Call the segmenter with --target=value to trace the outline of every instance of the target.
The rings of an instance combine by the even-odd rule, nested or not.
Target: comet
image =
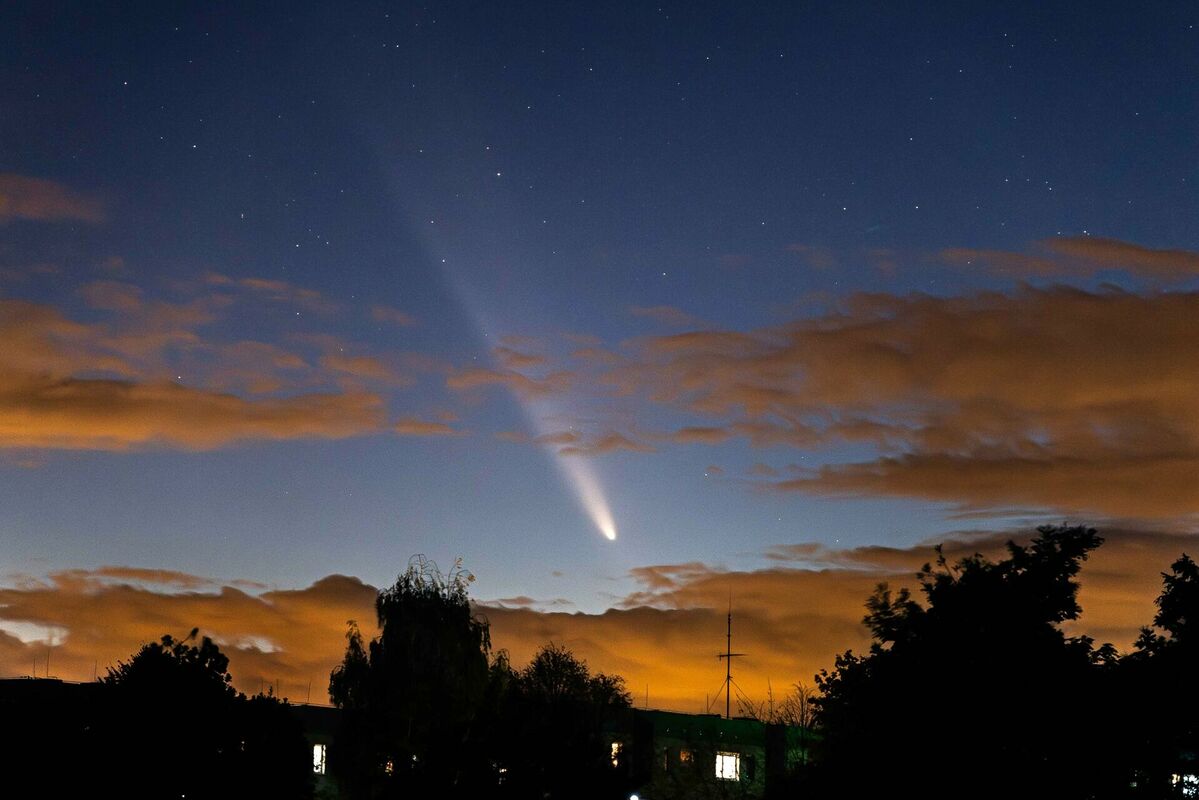
[[[594,470],[593,465],[585,456],[561,453],[554,444],[546,442],[542,447],[554,463],[561,477],[597,530],[609,541],[615,541],[617,537],[616,524],[601,483]],[[539,438],[547,437],[558,428],[549,421],[562,418],[562,412],[548,400],[534,401],[523,397],[514,391],[510,393],[524,413],[526,419]]]
[[[562,454],[550,443],[542,446],[555,464],[563,480],[599,533],[609,541],[616,541],[617,530],[614,518],[599,479],[592,466],[583,456]],[[488,330],[493,330],[492,315],[483,307],[482,294],[472,288],[466,275],[446,258],[441,258],[439,266],[453,288],[458,299],[485,338]],[[540,437],[552,432],[549,420],[561,417],[559,410],[546,400],[537,401],[524,397],[510,387],[507,391],[521,409],[529,425]],[[442,249],[436,243],[427,239],[431,250],[435,252]]]
[[[553,451],[551,457],[555,459],[556,463],[574,492],[580,504],[600,533],[610,541],[615,541],[617,537],[615,522],[602,488],[589,463],[579,456],[565,456]]]

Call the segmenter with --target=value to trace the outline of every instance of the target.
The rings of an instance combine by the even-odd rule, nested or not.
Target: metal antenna
[[[731,590],[730,593],[727,621],[726,640],[726,652],[718,655],[718,659],[725,660],[726,666],[726,677],[722,688],[725,689],[726,697],[726,719],[731,719],[731,691],[733,684],[731,673],[731,663],[733,658],[746,656],[742,653],[733,653],[731,650],[731,622],[732,618],[731,609]]]

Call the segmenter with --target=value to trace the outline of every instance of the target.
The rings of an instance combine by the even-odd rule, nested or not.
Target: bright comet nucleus
[[[614,541],[617,537],[615,522],[601,487],[588,462],[582,456],[555,454],[554,458],[565,474],[570,485],[575,491],[582,506],[600,532],[609,540]]]
[[[598,531],[609,541],[615,541],[617,537],[616,524],[599,480],[585,456],[564,454],[548,443],[545,448],[556,465],[559,472]],[[486,339],[487,331],[496,330],[490,296],[476,289],[465,272],[450,259],[441,256],[436,263],[455,289],[455,293]],[[559,410],[552,402],[543,399],[534,401],[509,387],[511,395],[538,436],[550,435],[555,430],[549,421],[560,417]],[[415,223],[415,229],[420,230],[423,236],[429,237],[429,252],[446,252],[445,243],[436,241],[432,236],[429,226]]]

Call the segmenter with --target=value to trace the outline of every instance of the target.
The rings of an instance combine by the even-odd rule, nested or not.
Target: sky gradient
[[[1151,616],[1160,571],[1193,543],[1199,496],[1199,162],[1199,42],[1193,5],[1044,4],[1018,9],[932,4],[917,12],[879,4],[364,4],[219,11],[207,5],[19,3],[0,12],[0,675],[28,673],[49,652],[51,674],[85,680],[147,639],[200,626],[228,647],[238,681],[323,688],[349,618],[369,621],[372,587],[388,585],[416,553],[470,568],[499,645],[520,659],[554,638],[664,706],[696,711],[722,678],[723,612],[731,591],[746,641],[741,686],[752,695],[810,677],[840,650],[863,647],[862,603],[877,581],[908,582],[939,540],[986,552],[1044,522],[1089,522],[1108,538],[1083,575],[1084,629],[1125,648]]]

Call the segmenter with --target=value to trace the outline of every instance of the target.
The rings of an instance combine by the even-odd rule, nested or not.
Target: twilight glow
[[[1199,6],[1043,3],[1033,10],[1001,4],[602,3],[248,4],[217,14],[205,5],[132,1],[95,13],[28,1],[0,9],[0,678],[46,668],[79,681],[166,633],[183,637],[197,624],[228,648],[238,683],[321,687],[343,647],[346,619],[370,619],[374,587],[389,585],[414,554],[469,567],[500,647],[518,663],[551,637],[660,705],[695,711],[720,680],[729,589],[738,600],[739,687],[756,698],[831,666],[836,653],[869,645],[862,605],[879,580],[906,586],[940,541],[950,553],[995,552],[1043,522],[1093,524],[1108,540],[1083,569],[1080,631],[1125,648],[1152,617],[1161,574],[1183,550],[1199,551],[1199,228],[1199,98]]]

